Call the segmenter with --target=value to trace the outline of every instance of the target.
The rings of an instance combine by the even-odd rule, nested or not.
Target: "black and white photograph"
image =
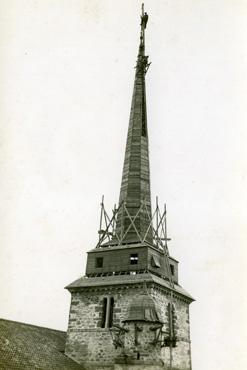
[[[1,89],[0,130],[0,370],[243,370],[247,368],[246,342],[247,338],[247,302],[245,284],[247,277],[246,226],[247,190],[247,2],[243,0],[125,0],[0,0],[0,85]]]

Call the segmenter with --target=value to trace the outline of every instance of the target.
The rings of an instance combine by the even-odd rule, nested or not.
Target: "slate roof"
[[[83,370],[83,367],[79,365],[64,355],[66,332],[55,330],[7,320],[0,319],[0,369],[3,370],[65,370]]]
[[[66,287],[67,290],[82,288],[98,286],[117,285],[121,284],[126,285],[130,284],[154,282],[170,290],[172,290],[168,281],[151,273],[147,272],[148,273],[137,274],[133,275],[131,274],[121,275],[117,275],[94,277],[82,277],[75,281]],[[194,299],[188,292],[179,285],[175,284],[174,283],[174,287],[173,291],[183,296],[192,302]]]

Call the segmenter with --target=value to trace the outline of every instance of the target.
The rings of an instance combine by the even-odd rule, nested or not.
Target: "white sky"
[[[135,63],[139,38],[139,18],[141,1],[85,0],[2,0],[0,4],[0,85],[1,89],[0,162],[0,209],[1,219],[0,284],[1,294],[0,317],[66,330],[69,311],[70,294],[62,288],[85,273],[86,251],[94,247],[97,240],[100,197],[104,193],[109,210],[118,199],[133,84]],[[147,76],[148,124],[149,128],[152,190],[153,199],[158,194],[161,203],[167,202],[171,254],[180,260],[180,282],[197,300],[191,307],[191,329],[193,370],[238,370],[246,368],[247,361],[244,354],[247,337],[245,313],[247,309],[245,293],[246,288],[245,215],[247,203],[246,190],[247,46],[247,2],[239,0],[149,0],[144,4],[150,16],[146,38],[147,50],[152,64]]]

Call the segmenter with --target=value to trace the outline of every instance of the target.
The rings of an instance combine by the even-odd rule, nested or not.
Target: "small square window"
[[[103,257],[97,257],[95,261],[95,267],[98,268],[102,268],[103,266]]]
[[[138,264],[138,254],[131,254],[130,257],[130,264],[133,265]]]

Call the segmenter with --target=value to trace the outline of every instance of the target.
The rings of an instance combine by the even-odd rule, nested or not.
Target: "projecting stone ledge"
[[[115,364],[114,366],[114,370],[164,370],[164,366],[163,365],[147,364],[142,363],[136,364],[132,363],[134,364]]]
[[[195,300],[188,292],[179,285],[174,284],[173,290],[170,285],[169,281],[150,273],[141,273],[143,274],[118,275],[95,277],[82,277],[65,287],[70,291],[75,290],[82,288],[88,288],[110,286],[122,285],[126,286],[136,284],[149,284],[153,283],[158,285],[170,291],[171,291],[187,300],[190,303]]]
[[[114,370],[163,370],[167,368],[164,368],[164,365],[156,365],[148,364],[150,365],[144,364],[130,364],[132,365],[126,364],[115,364],[114,366]],[[182,370],[180,369],[173,367],[172,370]],[[186,368],[185,370],[187,370]]]

